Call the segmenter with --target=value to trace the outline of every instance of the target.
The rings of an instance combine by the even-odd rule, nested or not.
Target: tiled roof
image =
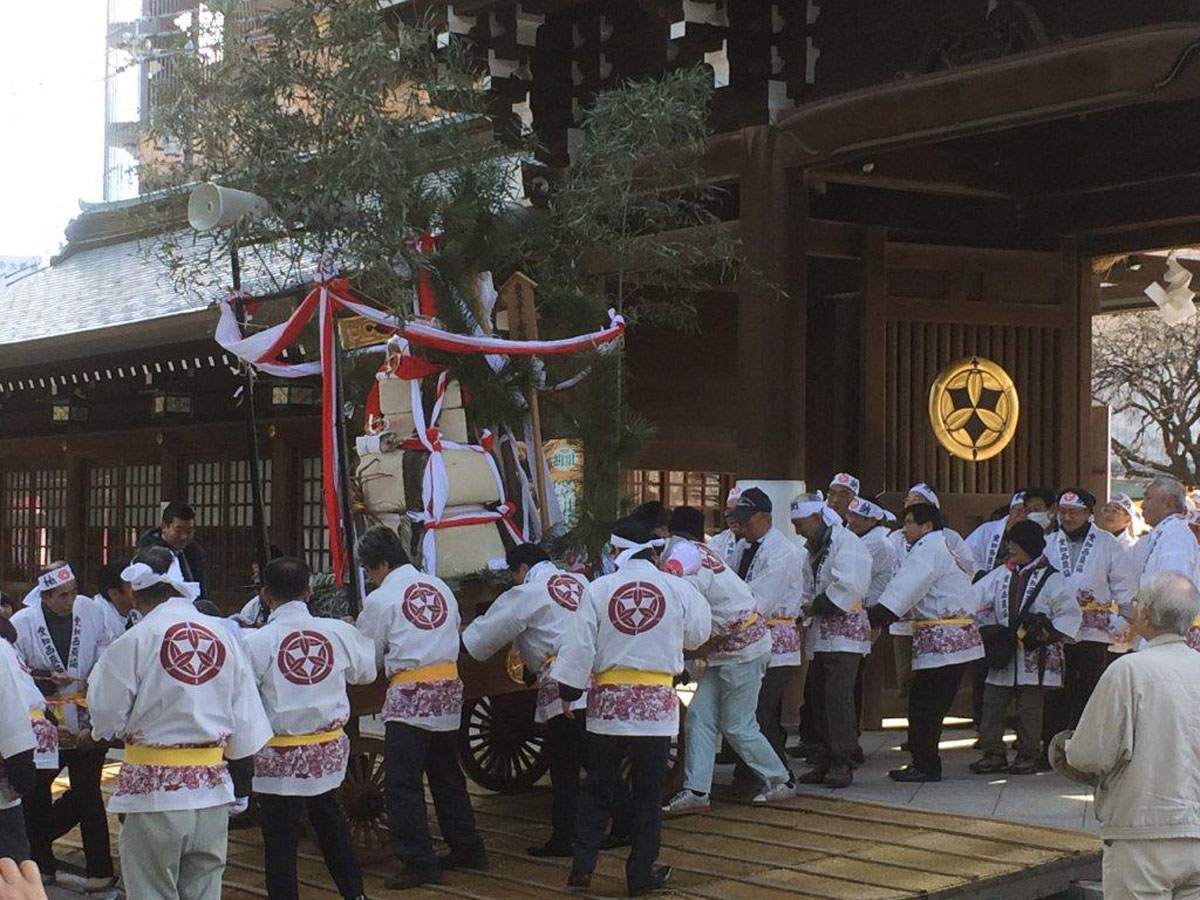
[[[230,283],[229,272],[219,272],[184,287],[173,282],[171,268],[156,252],[157,237],[80,249],[53,264],[12,283],[0,297],[0,347],[201,311],[218,301]],[[270,295],[299,285],[311,275],[294,267],[283,253],[267,248],[242,250],[242,287],[254,295]],[[177,256],[197,261],[207,258],[213,238],[185,230],[176,232]]]

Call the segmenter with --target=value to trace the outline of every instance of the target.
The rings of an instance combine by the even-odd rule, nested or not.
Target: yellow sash
[[[605,685],[648,685],[669,687],[673,684],[674,675],[667,673],[646,671],[627,668],[616,667],[594,674],[593,683],[598,686]]]
[[[759,621],[760,617],[759,612],[753,612],[749,617],[735,624],[730,630],[735,633],[743,631],[749,628]]]
[[[922,619],[913,621],[914,628],[924,628],[940,626],[966,626],[974,624],[974,619],[968,618],[944,618],[940,619]]]
[[[45,702],[49,705],[59,706],[62,705],[73,704],[81,708],[87,708],[87,701],[86,694],[82,692],[76,692],[70,694],[48,697],[45,698]]]
[[[773,617],[767,619],[766,622],[768,626],[796,626],[796,621],[795,617]]]
[[[340,727],[330,731],[301,735],[275,735],[268,742],[268,746],[277,747],[295,747],[326,743],[340,739],[344,734],[344,730]]]
[[[1200,614],[1193,621],[1191,627],[1194,628],[1200,628]]]
[[[410,670],[399,671],[390,677],[390,684],[399,685],[417,682],[428,682],[452,679],[458,676],[457,661],[452,661],[431,664]]]
[[[45,720],[46,718],[45,712],[39,708],[31,708],[29,712],[31,720]]]
[[[152,747],[137,745],[126,745],[124,752],[124,760],[130,764],[177,767],[194,766],[213,766],[222,764],[224,760],[223,748],[217,747]]]
[[[1097,602],[1089,602],[1081,605],[1081,610],[1084,611],[1109,612],[1114,612],[1115,603],[1101,604]]]

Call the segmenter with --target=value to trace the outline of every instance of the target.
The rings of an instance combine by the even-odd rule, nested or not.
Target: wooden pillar
[[[740,193],[740,233],[746,263],[739,277],[737,310],[739,407],[738,412],[738,474],[741,478],[802,479],[804,471],[804,413],[805,391],[804,344],[804,255],[795,253],[794,223],[806,215],[807,191],[792,189],[802,178],[793,178],[777,163],[775,149],[777,134],[768,126],[752,126],[742,130],[742,171]]]
[[[887,489],[904,490],[907,485],[885,485],[885,470],[886,454],[880,451],[886,446],[886,242],[886,229],[879,227],[866,228],[862,261],[862,299],[860,325],[859,447],[858,473],[865,489],[870,495]]]

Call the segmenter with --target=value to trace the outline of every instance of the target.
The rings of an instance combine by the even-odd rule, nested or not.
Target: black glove
[[[832,616],[842,612],[828,597],[823,591],[813,599],[811,606],[813,615],[818,616]]]
[[[583,694],[583,690],[560,682],[558,684],[560,698],[565,701],[569,702],[573,702],[581,698]]]
[[[1043,613],[1026,614],[1022,621],[1025,632],[1023,643],[1026,649],[1034,649],[1051,644],[1058,640],[1059,636],[1049,617]]]
[[[24,797],[32,794],[36,786],[37,772],[34,760],[34,753],[32,749],[4,758],[4,773],[11,787],[20,795]]]
[[[876,604],[868,609],[868,616],[869,622],[872,628],[883,628],[899,620],[898,616],[888,608],[880,604]]]

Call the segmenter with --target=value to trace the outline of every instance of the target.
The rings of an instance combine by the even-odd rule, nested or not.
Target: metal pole
[[[269,560],[267,531],[260,474],[260,463],[254,392],[254,374],[252,366],[246,365],[245,399],[247,415],[247,439],[249,459],[249,474],[252,504],[252,517],[260,584]],[[233,289],[237,293],[241,288],[240,264],[236,237],[231,235],[230,252]],[[244,301],[239,296],[236,303],[236,314],[240,325],[244,328],[246,317]]]

